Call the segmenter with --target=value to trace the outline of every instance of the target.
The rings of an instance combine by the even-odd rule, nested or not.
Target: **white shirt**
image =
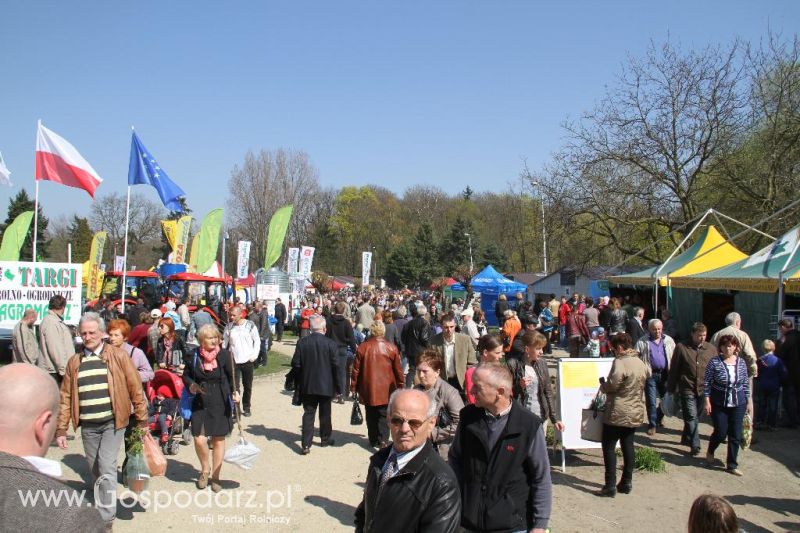
[[[33,466],[41,473],[51,477],[58,478],[62,477],[62,472],[61,465],[59,462],[42,457],[36,456],[23,456],[22,458],[29,462]]]
[[[260,338],[256,327],[250,320],[245,320],[237,325],[228,324],[225,330],[223,342],[223,348],[230,349],[233,354],[236,365],[255,361],[258,356],[260,348]]]
[[[417,454],[421,452],[425,444],[423,444],[413,449],[406,452],[399,453],[393,448],[390,454],[387,458],[387,464],[393,455],[397,458],[396,459],[398,467],[398,472],[404,468]],[[386,462],[384,465],[384,470],[386,467]]]
[[[454,357],[455,345],[455,335],[452,340],[448,341],[443,337],[444,354],[445,366],[446,374],[447,378],[452,378],[456,377],[456,373]]]
[[[464,329],[466,330],[466,334],[470,337],[473,343],[473,347],[477,347],[477,344],[480,337],[477,326],[474,320],[470,319],[469,321],[464,323]]]

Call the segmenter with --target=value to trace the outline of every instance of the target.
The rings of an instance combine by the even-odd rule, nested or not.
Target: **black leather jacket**
[[[431,346],[430,342],[433,335],[431,326],[424,316],[417,316],[405,325],[402,334],[402,341],[406,351],[405,356],[407,357],[409,366],[415,367],[416,357],[425,349]]]
[[[379,482],[383,467],[391,451],[391,446],[384,448],[371,457],[367,475],[364,496],[355,513],[355,533],[386,532],[395,531],[433,533],[459,531],[461,515],[461,498],[457,480],[452,470],[439,456],[429,440],[417,455],[379,490]]]

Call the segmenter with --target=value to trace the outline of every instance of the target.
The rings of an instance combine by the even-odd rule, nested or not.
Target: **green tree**
[[[439,260],[443,270],[442,274],[446,276],[451,276],[462,266],[466,265],[469,270],[470,263],[470,252],[472,252],[474,262],[474,254],[479,248],[479,239],[475,232],[474,226],[471,220],[464,218],[458,214],[439,244]]]
[[[0,232],[4,232],[7,226],[20,214],[26,211],[32,211],[34,208],[34,201],[28,195],[26,189],[21,189],[14,197],[9,200],[8,214],[6,220],[0,227]],[[48,223],[48,219],[44,216],[41,204],[40,202],[38,209],[37,257],[41,259],[47,257],[47,253],[49,241],[46,239]],[[31,260],[32,256],[32,245],[34,226],[33,221],[20,253],[21,260]]]
[[[414,246],[410,243],[406,241],[398,246],[388,255],[384,272],[384,276],[388,286],[397,289],[403,288],[405,286],[416,286],[420,277],[420,263],[414,252]]]
[[[428,223],[422,223],[413,239],[411,248],[418,265],[417,277],[415,281],[417,286],[424,286],[430,283],[433,279],[442,275],[442,271],[438,256],[437,249],[432,226]]]
[[[88,219],[74,215],[67,229],[68,240],[71,244],[72,254],[72,262],[77,263],[83,263],[89,259],[91,245],[93,234],[90,228]]]
[[[482,251],[482,257],[481,262],[476,264],[476,270],[482,269],[491,264],[497,271],[502,272],[509,270],[509,260],[505,253],[494,243],[488,243]]]
[[[314,269],[329,272],[335,275],[349,273],[341,270],[341,249],[339,236],[328,221],[325,221],[315,228],[311,238],[311,246],[315,247],[314,262]]]

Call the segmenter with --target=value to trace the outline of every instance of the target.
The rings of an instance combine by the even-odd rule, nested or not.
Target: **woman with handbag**
[[[200,464],[201,471],[196,483],[198,489],[204,489],[210,483],[213,491],[218,492],[222,489],[219,479],[221,467],[225,452],[225,438],[232,432],[232,402],[239,403],[239,393],[235,391],[233,375],[234,370],[232,356],[229,351],[221,348],[221,335],[214,325],[208,324],[201,327],[197,333],[200,347],[184,359],[185,368],[182,378],[185,386],[194,397],[192,401],[191,427],[195,448]],[[209,437],[213,445],[213,457],[209,466]]]
[[[369,327],[370,337],[358,346],[352,370],[350,384],[351,390],[365,406],[368,437],[371,446],[381,448],[387,446],[390,437],[387,413],[390,394],[395,390],[404,388],[405,381],[400,362],[400,353],[396,346],[385,338],[385,324],[375,320]]]
[[[610,342],[615,358],[607,379],[601,378],[600,390],[607,395],[603,417],[602,446],[605,470],[605,485],[596,495],[613,498],[617,492],[628,494],[632,489],[632,478],[635,461],[634,450],[634,435],[637,427],[644,423],[646,419],[644,392],[645,383],[650,374],[649,367],[642,362],[636,351],[632,349],[632,338],[627,333],[620,333],[611,338]],[[621,482],[616,485],[616,445],[619,440],[621,445],[623,458],[623,472]]]
[[[449,446],[453,441],[460,417],[460,412],[464,405],[458,390],[442,379],[441,375],[444,365],[442,358],[435,349],[426,349],[416,359],[416,370],[419,383],[414,388],[426,392],[432,400],[436,402],[438,413],[436,425],[432,430],[430,438],[442,458],[446,461],[448,457]]]
[[[712,416],[713,428],[706,457],[709,467],[715,464],[714,452],[727,435],[728,440],[726,467],[727,472],[737,476],[743,475],[738,469],[737,457],[742,438],[744,414],[748,413],[752,416],[753,408],[749,384],[748,366],[744,358],[738,356],[740,345],[738,339],[732,335],[723,335],[718,342],[719,356],[710,360],[706,368],[704,378],[705,414]]]
[[[184,367],[184,360],[190,352],[186,346],[185,342],[181,336],[176,333],[174,322],[171,318],[165,317],[159,320],[158,327],[159,337],[156,345],[155,354],[155,360],[159,367],[168,369],[179,374],[181,373]]]

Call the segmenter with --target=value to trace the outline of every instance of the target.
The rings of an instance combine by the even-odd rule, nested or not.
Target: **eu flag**
[[[170,179],[166,173],[143,144],[135,132],[133,131],[129,164],[128,185],[142,184],[151,185],[156,188],[164,206],[172,211],[181,211],[181,206],[178,198],[185,195],[184,191]]]

